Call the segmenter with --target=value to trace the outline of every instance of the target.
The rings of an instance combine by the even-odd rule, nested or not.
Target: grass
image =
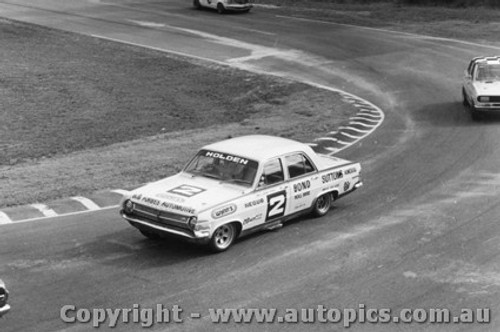
[[[44,201],[105,189],[128,188],[175,173],[201,145],[230,137],[246,134],[269,134],[304,140],[311,139],[313,132],[331,130],[354,111],[352,106],[342,102],[337,94],[286,80],[254,74],[222,66],[202,65],[172,55],[97,39],[9,21],[0,21],[0,50],[2,75],[0,79],[0,207]]]

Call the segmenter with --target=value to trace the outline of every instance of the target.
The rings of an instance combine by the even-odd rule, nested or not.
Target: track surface
[[[477,55],[499,53],[499,49],[410,35],[275,16],[265,8],[257,8],[248,15],[219,15],[209,11],[194,11],[185,1],[109,1],[12,1],[0,1],[0,16],[197,56],[258,71],[264,71],[342,89],[366,99],[383,109],[387,118],[377,131],[354,146],[339,153],[341,157],[362,161],[366,186],[355,193],[340,200],[326,217],[318,219],[303,218],[276,232],[263,233],[241,240],[227,253],[211,255],[181,242],[149,242],[125,223],[114,210],[1,226],[0,241],[0,277],[10,285],[13,311],[0,322],[3,331],[89,331],[90,325],[65,325],[59,318],[59,310],[65,303],[85,308],[131,308],[135,302],[145,307],[180,305],[186,314],[199,311],[205,317],[209,308],[315,308],[319,305],[336,308],[358,308],[360,303],[372,308],[412,309],[449,308],[454,314],[462,308],[490,308],[493,322],[487,325],[453,324],[358,324],[350,328],[356,331],[500,331],[500,203],[499,146],[500,122],[497,116],[475,124],[461,106],[460,85],[462,71],[469,58]],[[153,330],[309,330],[340,330],[341,326],[326,324],[215,325],[206,318],[191,319],[186,316],[183,324],[154,325]],[[120,324],[119,331],[134,331],[140,328],[137,324]]]

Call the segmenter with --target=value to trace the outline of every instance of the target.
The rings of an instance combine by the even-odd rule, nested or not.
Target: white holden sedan
[[[187,164],[180,173],[136,189],[124,197],[121,204],[121,216],[148,238],[157,238],[163,235],[172,235],[210,245],[211,249],[217,252],[226,250],[232,245],[238,236],[262,229],[275,229],[281,227],[282,223],[304,213],[312,213],[317,216],[324,216],[331,207],[332,202],[362,186],[361,164],[329,156],[316,154],[308,145],[280,137],[254,135],[229,139],[203,147]]]

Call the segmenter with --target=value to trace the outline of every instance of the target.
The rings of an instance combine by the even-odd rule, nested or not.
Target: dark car
[[[10,309],[10,305],[7,303],[9,295],[4,283],[1,279],[0,282],[0,317],[7,313]]]

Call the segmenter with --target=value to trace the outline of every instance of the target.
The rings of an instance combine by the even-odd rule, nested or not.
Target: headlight
[[[126,214],[129,214],[133,212],[134,205],[132,201],[129,199],[128,199],[124,202],[123,207],[123,209]]]
[[[194,217],[190,217],[188,221],[188,224],[191,229],[195,229],[196,225],[198,220],[196,216],[192,216]]]
[[[488,102],[490,101],[490,97],[486,96],[480,96],[479,98],[478,96],[478,101],[481,102]]]

